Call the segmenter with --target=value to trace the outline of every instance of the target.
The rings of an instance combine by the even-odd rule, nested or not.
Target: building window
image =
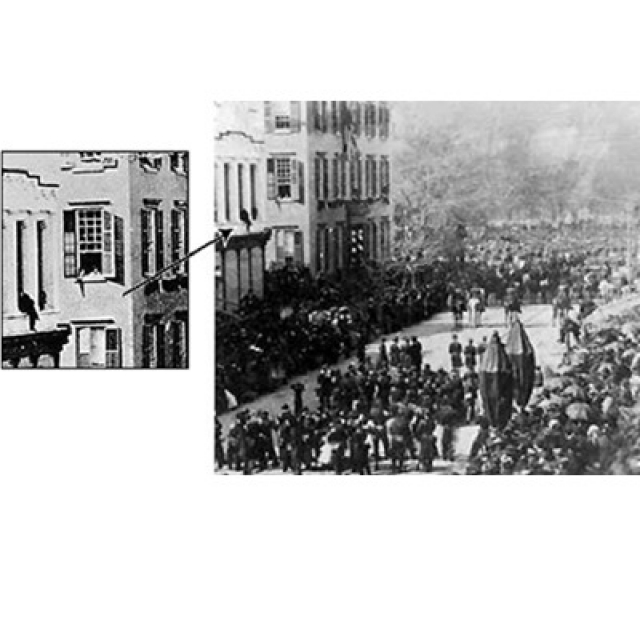
[[[314,129],[316,131],[322,131],[322,123],[321,102],[317,101],[312,101],[311,105],[312,107],[312,117]]]
[[[187,323],[182,320],[176,320],[171,322],[170,326],[171,368],[187,368]]]
[[[340,199],[341,195],[340,186],[341,186],[340,177],[340,157],[336,154],[332,159],[332,174],[333,196],[334,199]]]
[[[164,228],[163,211],[155,205],[151,207],[148,203],[146,208],[142,209],[141,214],[142,272],[142,276],[151,276],[164,268]]]
[[[258,219],[257,196],[257,164],[250,164],[250,198],[251,216],[254,221]]]
[[[320,102],[321,126],[321,131],[325,134],[328,130],[328,103],[325,101]]]
[[[25,274],[24,253],[24,237],[25,223],[19,220],[16,224],[16,275],[17,297],[18,301],[20,296],[24,291],[24,278]]]
[[[47,295],[44,285],[45,281],[44,258],[45,260],[44,249],[44,236],[46,225],[45,221],[38,221],[36,227],[36,247],[37,299],[38,308],[41,310],[45,309],[47,305]]]
[[[385,138],[389,137],[390,119],[390,112],[389,107],[387,102],[381,102],[379,109],[379,133],[380,137]]]
[[[100,208],[83,208],[64,211],[64,277],[91,277],[114,278],[117,282],[124,284],[124,254],[122,218]]]
[[[245,208],[244,204],[244,165],[240,162],[237,167],[238,194],[238,214]]]
[[[186,176],[188,169],[188,154],[185,152],[174,152],[169,155],[170,161],[170,168],[173,172],[181,174]]]
[[[100,326],[101,327],[81,327],[76,330],[77,358],[77,368],[118,368],[122,367],[121,356],[121,330],[117,328]]]
[[[165,368],[166,363],[165,342],[165,332],[164,325],[159,322],[146,322],[143,327],[142,364],[143,368]]]
[[[341,197],[346,200],[347,194],[347,159],[343,156],[340,160],[340,187]]]
[[[231,168],[229,163],[225,163],[224,166],[223,186],[224,194],[225,220],[230,221],[231,217],[230,204],[230,174]]]
[[[181,208],[174,208],[171,212],[171,262],[173,263],[185,257],[187,252],[187,229],[186,210]],[[174,268],[175,273],[186,273],[187,261],[181,263]]]
[[[320,155],[316,155],[315,160],[315,175],[316,197],[317,200],[322,200],[322,158]]]
[[[336,134],[340,133],[340,121],[339,102],[335,101],[331,101],[331,131]]]
[[[351,116],[353,135],[355,136],[359,136],[361,132],[361,106],[359,102],[354,102],[351,106]]]
[[[359,154],[352,158],[351,163],[351,197],[355,200],[360,200],[363,196],[363,178],[362,159]]]
[[[377,163],[375,157],[371,157],[370,161],[371,165],[370,173],[371,185],[371,197],[375,199],[378,195],[378,174]]]
[[[291,159],[286,157],[276,158],[276,190],[278,199],[289,199],[292,195],[291,182],[292,184],[292,176]]]
[[[138,153],[139,167],[148,172],[157,172],[161,170],[162,164],[162,157],[160,154],[146,153]]]
[[[368,137],[375,137],[376,133],[376,104],[371,102],[366,104],[365,111],[365,135]]]
[[[291,119],[289,113],[280,113],[282,114],[275,113],[275,126],[276,130],[289,130],[291,125]]]
[[[276,253],[276,261],[279,263],[284,263],[288,261],[292,261],[299,264],[303,264],[303,235],[302,231],[295,229],[277,229],[275,233]]]
[[[389,197],[390,185],[390,169],[389,160],[388,156],[382,156],[380,162],[380,185],[381,195],[384,200],[388,202]]]
[[[329,200],[329,160],[326,156],[322,156],[322,200],[327,201]]]

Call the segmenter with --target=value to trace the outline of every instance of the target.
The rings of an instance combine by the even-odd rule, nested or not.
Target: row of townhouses
[[[126,291],[187,254],[188,248],[188,153],[132,153],[78,152],[70,153],[3,153],[3,342],[3,366],[19,367],[140,368],[183,368],[188,366],[188,277],[186,262],[166,272],[160,279],[123,296]]]
[[[391,228],[390,183],[391,176],[390,153],[390,108],[387,102],[291,101],[287,102],[216,102],[215,123],[215,222],[218,227],[234,227],[234,232],[227,246],[218,243],[216,255],[216,300],[218,308],[232,310],[246,293],[262,294],[264,270],[273,265],[297,264],[307,266],[313,274],[343,272],[363,264],[382,261],[389,256]]]

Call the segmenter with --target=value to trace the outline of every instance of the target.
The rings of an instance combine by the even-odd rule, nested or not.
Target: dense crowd
[[[316,391],[319,407],[313,411],[303,405],[301,384],[292,385],[294,405],[285,405],[277,417],[263,411],[239,410],[227,437],[223,437],[221,424],[217,422],[216,457],[218,468],[226,467],[246,473],[273,468],[300,473],[311,470],[331,469],[338,474],[348,471],[366,474],[378,469],[382,459],[389,459],[393,473],[403,471],[410,460],[423,471],[431,471],[437,456],[453,461],[455,428],[475,420],[478,400],[477,360],[486,346],[469,344],[464,347],[464,357],[458,357],[457,348],[451,350],[451,371],[433,370],[423,357],[423,349],[417,338],[395,338],[389,344],[383,339],[375,356],[362,355],[358,364],[350,364],[345,371],[324,365],[318,375]],[[441,428],[440,439],[436,438],[436,426]]]
[[[526,229],[471,229],[465,241],[464,259],[443,257],[427,262],[419,249],[388,265],[363,269],[356,273],[312,276],[307,269],[289,266],[268,271],[264,299],[247,296],[233,314],[216,313],[216,409],[218,413],[280,387],[292,377],[326,364],[333,367],[340,359],[362,353],[365,345],[381,335],[397,332],[448,308],[459,318],[467,311],[476,294],[480,310],[494,304],[517,305],[524,303],[554,303],[554,314],[563,322],[571,300],[588,301],[597,297],[608,299],[628,285],[623,268],[624,255],[619,245],[620,229],[600,227],[573,227],[554,229],[541,227]]]
[[[582,336],[582,345],[571,354],[570,363],[561,369],[560,374],[547,380],[544,388],[537,393],[526,412],[515,414],[504,429],[494,430],[486,425],[481,429],[473,448],[467,471],[471,474],[592,474],[637,472],[636,463],[640,450],[638,425],[640,401],[640,325],[637,319],[618,328],[607,327],[589,332]]]

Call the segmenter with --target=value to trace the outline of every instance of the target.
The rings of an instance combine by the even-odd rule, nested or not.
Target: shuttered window
[[[109,211],[98,208],[80,208],[65,211],[63,222],[63,261],[65,278],[89,277],[100,276],[124,284],[124,224],[122,218]]]

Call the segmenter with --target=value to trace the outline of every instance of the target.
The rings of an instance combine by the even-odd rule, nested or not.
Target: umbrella
[[[510,329],[506,341],[505,350],[512,365],[514,399],[519,408],[524,408],[529,401],[534,386],[535,364],[535,351],[521,322],[517,319]]]
[[[562,395],[566,396],[577,397],[584,397],[585,393],[584,389],[574,383],[566,388],[562,391]]]
[[[558,391],[564,389],[567,385],[566,380],[560,377],[552,378],[546,381],[544,386],[548,389],[554,391]]]
[[[502,343],[496,331],[492,337],[484,354],[479,369],[479,387],[483,402],[485,414],[494,428],[501,428],[506,425],[511,415],[513,394],[513,381],[512,366]]]
[[[566,399],[561,397],[557,395],[553,395],[539,403],[539,407],[545,410],[549,410],[553,407],[560,408],[566,404]]]
[[[588,404],[580,402],[574,403],[568,406],[565,410],[566,416],[573,420],[584,421],[589,421],[590,412],[590,408]]]

